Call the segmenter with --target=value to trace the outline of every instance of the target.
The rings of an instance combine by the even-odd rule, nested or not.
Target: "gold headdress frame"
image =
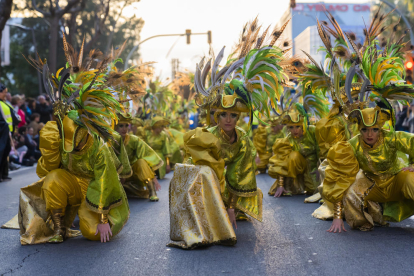
[[[381,129],[386,122],[391,119],[391,114],[388,110],[382,109],[378,106],[372,108],[356,109],[351,112],[348,117],[348,121],[353,124],[355,123],[358,124],[358,128],[360,129],[364,127],[377,127]]]

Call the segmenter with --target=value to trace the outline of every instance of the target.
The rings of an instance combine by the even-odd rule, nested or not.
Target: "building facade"
[[[317,53],[318,48],[323,45],[317,31],[317,20],[322,21],[326,21],[331,25],[328,19],[324,13],[325,9],[333,15],[344,32],[351,32],[355,33],[358,42],[363,43],[365,38],[363,32],[366,24],[369,24],[371,15],[371,6],[369,2],[365,3],[327,3],[323,2],[315,3],[303,3],[297,3],[294,9],[289,8],[284,14],[277,26],[282,26],[287,20],[291,19],[284,32],[284,37],[293,42],[293,54],[303,55],[301,49],[312,55],[318,62],[324,59],[324,53],[321,52]]]

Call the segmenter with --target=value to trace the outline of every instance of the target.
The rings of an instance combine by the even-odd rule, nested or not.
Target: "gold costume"
[[[414,135],[403,132],[390,132],[382,129],[378,142],[372,147],[366,145],[361,136],[357,135],[348,142],[339,142],[328,153],[328,165],[325,171],[326,175],[323,188],[323,197],[333,203],[343,202],[345,216],[348,223],[352,228],[358,228],[362,230],[369,230],[374,226],[374,222],[384,224],[384,220],[395,221],[401,221],[414,214],[414,173],[400,171],[407,166],[403,159],[398,157],[398,150],[408,155],[410,164],[414,163]],[[366,212],[361,213],[362,206],[369,207],[373,204],[377,206],[377,202],[384,203],[383,217],[381,213],[381,208],[368,208]],[[365,195],[363,201],[354,194]],[[361,168],[361,175],[356,176]]]
[[[115,149],[120,150],[120,145],[124,145],[132,171],[130,176],[126,178],[124,183],[122,184],[127,195],[130,196],[142,198],[149,198],[149,194],[150,192],[147,186],[147,182],[151,180],[155,177],[154,171],[158,170],[163,165],[163,161],[156,153],[156,152],[137,136],[127,134],[124,140],[120,135],[115,135],[115,137],[119,146]]]
[[[165,177],[166,171],[167,162],[166,158],[171,158],[172,153],[171,150],[168,136],[165,132],[161,132],[159,135],[155,135],[152,131],[147,131],[146,134],[146,142],[157,154],[162,160],[163,164],[158,170],[159,175],[159,179],[163,179]]]
[[[235,233],[232,226],[227,213],[227,209],[222,198],[222,192],[225,188],[224,171],[224,161],[221,157],[220,150],[220,141],[212,134],[205,129],[198,128],[189,132],[185,135],[185,146],[187,151],[191,157],[189,164],[177,164],[170,185],[170,190],[169,194],[170,202],[170,237],[172,242],[167,245],[187,249],[197,248],[196,247],[216,244],[233,245],[237,242]]]
[[[273,146],[274,155],[269,160],[270,166],[268,172],[270,176],[276,179],[268,194],[274,193],[277,187],[279,177],[290,178],[285,180],[285,189],[288,194],[302,194],[305,190],[307,194],[313,194],[316,190],[319,184],[319,180],[317,175],[318,161],[318,147],[315,136],[315,126],[309,126],[308,129],[301,138],[295,138],[290,134],[285,138],[276,140]]]
[[[119,161],[115,165],[113,155],[107,145],[98,138],[89,137],[82,150],[69,153],[63,150],[58,128],[56,122],[49,121],[41,131],[40,140],[40,147],[42,156],[38,163],[37,170],[37,175],[43,179],[27,187],[21,189],[20,202],[19,222],[21,231],[21,244],[34,244],[47,242],[53,235],[49,218],[51,210],[64,209],[63,226],[69,229],[77,213],[80,220],[80,229],[83,236],[91,240],[100,240],[100,235],[95,234],[102,213],[107,215],[110,223],[113,236],[119,233],[129,218],[129,208],[125,193],[119,181],[117,167],[119,172],[123,169]],[[66,237],[75,236],[75,231],[66,231]]]
[[[262,222],[262,191],[257,186],[255,174],[256,168],[255,159],[256,151],[251,140],[245,135],[246,133],[240,128],[236,127],[237,140],[232,144],[229,143],[229,139],[225,133],[217,126],[208,129],[214,136],[218,138],[221,146],[221,155],[224,160],[226,168],[225,177],[226,183],[224,191],[222,191],[223,199],[226,203],[231,199],[235,201],[234,208],[242,211],[256,219]]]
[[[178,130],[172,128],[164,129],[165,132],[168,136],[170,145],[171,155],[170,162],[171,164],[182,163],[183,161],[183,157],[181,151],[182,148],[183,150],[184,143],[183,139],[184,135],[184,133]]]
[[[316,123],[315,133],[316,139],[318,143],[319,149],[319,158],[325,159],[328,153],[329,149],[339,141],[346,141],[353,137],[352,133],[349,131],[348,126],[346,119],[342,113],[337,113],[339,112],[338,107],[334,106],[331,110],[327,118],[323,118]]]
[[[280,139],[285,137],[286,129],[285,127],[277,133],[273,132],[272,128],[268,126],[259,125],[254,137],[253,142],[259,156],[260,161],[257,165],[258,170],[265,173],[269,163],[269,159],[273,156],[273,146],[276,140]]]

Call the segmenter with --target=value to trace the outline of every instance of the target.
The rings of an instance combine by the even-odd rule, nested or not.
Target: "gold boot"
[[[48,243],[62,243],[64,240],[65,233],[64,229],[62,225],[62,218],[63,214],[62,209],[51,210],[52,215],[51,215],[54,226],[54,233],[53,237],[48,240]]]
[[[150,201],[155,202],[155,201],[159,201],[159,197],[158,199],[154,183],[152,180],[148,179],[146,182],[149,192],[149,197]]]

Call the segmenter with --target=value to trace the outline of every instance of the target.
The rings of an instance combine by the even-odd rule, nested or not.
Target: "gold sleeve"
[[[307,165],[306,159],[297,151],[294,151],[289,141],[289,137],[285,137],[287,138],[278,139],[274,142],[273,149],[274,155],[270,158],[269,162],[270,166],[268,172],[269,176],[278,180],[279,176],[296,178],[296,176],[303,173]]]
[[[322,193],[324,198],[326,198],[329,202],[336,203],[342,201],[343,195],[344,193],[356,179],[356,176],[359,170],[359,164],[355,156],[354,151],[352,147],[348,142],[343,141],[338,143],[330,149],[327,156],[328,164],[325,171],[325,178],[323,184],[323,189]]]
[[[267,140],[267,131],[265,126],[260,125],[257,130],[255,134],[253,139],[253,143],[258,153],[264,153],[266,152]]]
[[[410,164],[414,164],[414,134],[403,132],[397,131],[396,134],[396,144],[398,151],[400,151],[408,155],[409,157],[409,162]]]
[[[42,154],[42,157],[39,159],[37,167],[36,172],[39,177],[44,177],[49,172],[60,167],[61,158],[60,147],[61,141],[57,123],[54,121],[49,121],[45,125],[40,132],[40,136],[39,147]]]
[[[315,130],[315,134],[316,138],[319,148],[319,157],[323,159],[327,157],[328,152],[330,148],[340,141],[347,141],[348,139],[346,133],[345,126],[339,119],[335,118],[324,118],[317,122]]]
[[[218,138],[203,128],[197,128],[187,132],[184,136],[184,146],[187,153],[191,157],[191,162],[197,165],[206,165],[210,167],[215,172],[218,179],[220,183],[221,192],[223,192],[225,183],[224,172],[224,161],[221,157],[220,152],[220,143]]]

